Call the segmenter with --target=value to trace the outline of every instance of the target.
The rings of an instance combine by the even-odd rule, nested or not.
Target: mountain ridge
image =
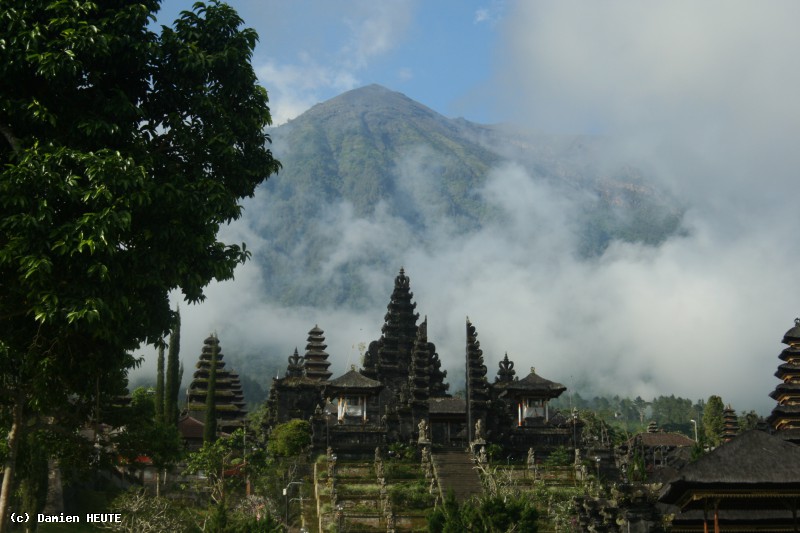
[[[577,206],[574,217],[580,243],[579,256],[599,256],[614,239],[656,246],[681,230],[682,208],[640,170],[627,164],[601,171],[595,155],[603,151],[602,141],[588,136],[555,136],[522,134],[499,125],[479,125],[461,118],[450,119],[398,92],[374,84],[346,92],[314,106],[288,123],[272,128],[273,150],[284,168],[262,187],[257,234],[266,241],[258,258],[268,279],[268,296],[286,305],[326,305],[359,307],[386,296],[372,294],[367,272],[377,270],[393,271],[412,247],[432,246],[434,235],[448,230],[454,237],[478,231],[488,224],[497,224],[500,214],[481,194],[492,172],[509,162],[524,169],[533,181],[540,181]],[[383,238],[351,237],[358,231],[369,232],[361,226],[380,228]],[[324,291],[309,280],[322,280],[326,286]]]

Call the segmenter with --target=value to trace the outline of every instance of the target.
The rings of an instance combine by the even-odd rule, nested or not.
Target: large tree
[[[269,150],[265,127],[271,123],[266,91],[259,86],[250,61],[257,37],[228,5],[197,3],[171,26],[154,31],[153,21],[159,0],[111,0],[103,2],[42,0],[8,0],[0,3],[0,362],[0,419],[7,420],[8,433],[0,507],[0,532],[4,531],[19,444],[25,433],[50,421],[59,408],[67,406],[71,419],[56,417],[62,426],[96,407],[102,395],[116,390],[125,371],[136,363],[130,352],[167,334],[173,318],[167,293],[179,288],[190,303],[203,300],[203,288],[213,279],[231,279],[235,267],[247,258],[246,248],[218,241],[218,227],[241,216],[241,198],[252,196],[257,186],[280,167]]]

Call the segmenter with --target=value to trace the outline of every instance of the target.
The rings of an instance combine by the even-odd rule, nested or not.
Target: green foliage
[[[756,429],[762,418],[754,411],[752,410],[748,412],[741,412],[738,418],[740,432]]]
[[[164,345],[163,340],[158,343],[157,368],[155,394],[155,416],[158,421],[165,422],[165,366]]]
[[[660,427],[670,424],[675,424],[686,423],[691,419],[697,419],[698,416],[693,408],[693,404],[691,400],[670,395],[669,397],[665,396],[660,396],[654,399],[651,404],[653,413],[653,418]]]
[[[418,463],[409,463],[394,461],[388,461],[384,463],[384,471],[386,479],[416,479],[421,475],[419,465]]]
[[[432,502],[432,498],[424,481],[419,481],[412,483],[396,483],[392,485],[389,490],[389,497],[392,504],[396,509],[425,509],[431,506]]]
[[[546,466],[568,466],[574,463],[574,454],[564,446],[560,446],[551,452],[547,457],[543,464]]]
[[[196,474],[203,473],[213,501],[218,504],[223,501],[225,495],[230,487],[241,484],[242,478],[238,476],[225,475],[226,470],[240,468],[243,473],[256,461],[251,461],[245,466],[243,462],[243,456],[246,447],[244,430],[239,429],[229,436],[210,441],[204,441],[203,445],[200,450],[189,454],[185,474]]]
[[[275,426],[270,433],[267,445],[267,450],[270,455],[277,457],[286,457],[300,455],[311,443],[311,424],[307,421],[298,419],[294,419],[287,422]]]
[[[416,459],[416,448],[408,444],[399,442],[394,442],[388,446],[388,454],[389,458],[409,461]]]
[[[109,507],[109,512],[121,514],[121,519],[120,523],[108,523],[105,528],[114,531],[129,533],[136,533],[147,531],[169,533],[177,533],[193,531],[190,525],[192,521],[189,513],[166,498],[156,498],[149,496],[143,491],[139,489],[134,489],[120,495],[112,501]]]
[[[720,445],[722,433],[724,429],[724,405],[722,399],[716,395],[711,395],[707,401],[703,415],[703,427],[705,439],[707,444],[713,447]]]
[[[522,497],[502,499],[498,497],[481,499],[478,506],[468,506],[465,510],[465,522],[471,523],[476,531],[498,532],[519,531],[536,532],[537,528],[538,513],[530,501]]]
[[[282,533],[286,530],[277,515],[277,511],[267,498],[259,496],[251,496],[242,500],[228,515],[228,527],[226,532],[231,533]]]
[[[696,442],[692,447],[690,459],[692,461],[696,460],[703,456],[707,452],[702,442]]]
[[[428,532],[433,533],[460,533],[466,531],[494,533],[502,533],[516,531],[537,532],[539,514],[530,499],[522,496],[504,498],[497,496],[484,497],[474,501],[469,501],[459,505],[450,492],[445,499],[442,507],[432,512],[428,518]]]
[[[162,469],[173,465],[182,457],[183,449],[182,439],[175,426],[166,424],[156,417],[156,398],[152,390],[139,387],[133,392],[130,407],[122,408],[117,415],[117,422],[120,426],[124,426],[124,430],[115,434],[113,438],[113,444],[118,456],[131,468],[138,468],[144,466],[136,462],[137,458],[143,456],[149,458],[155,467]]]
[[[497,444],[488,444],[486,447],[486,453],[490,461],[496,460],[502,457],[503,453],[503,447]]]
[[[228,531],[228,508],[224,498],[213,506],[212,506],[208,521],[206,523],[206,527],[210,532],[217,533],[223,533]]]
[[[644,457],[640,449],[635,449],[628,475],[631,481],[636,482],[644,482],[647,478],[647,471]]]
[[[615,437],[615,429],[598,414],[593,411],[584,410],[580,412],[579,417],[584,423],[581,437],[584,442],[590,445],[600,444],[601,445],[607,445],[612,443]]]
[[[536,486],[532,495],[532,503],[539,509],[543,511],[543,522],[547,521],[547,530],[564,531],[576,531],[576,513],[574,501],[576,496],[585,495],[588,489],[591,496],[594,491],[591,486],[578,487],[550,486],[541,484]]]
[[[263,512],[261,517],[237,515],[233,515],[229,521],[224,533],[282,533],[286,530],[278,518],[267,512]]]
[[[557,399],[550,403],[552,407],[569,411],[574,407],[580,410],[582,418],[589,423],[588,438],[608,439],[617,444],[634,434],[646,430],[648,421],[655,421],[660,429],[670,432],[680,432],[694,439],[694,429],[690,419],[698,420],[698,429],[702,430],[702,415],[705,403],[702,399],[694,403],[689,399],[673,396],[659,396],[650,401],[637,397],[633,399],[616,396],[596,396],[590,399],[584,399],[577,392]],[[587,416],[586,411],[594,413]],[[601,420],[604,424],[604,429],[600,424]],[[602,432],[607,431],[607,435]]]
[[[452,490],[448,490],[441,507],[437,508],[428,515],[428,529],[429,533],[463,533],[466,529],[461,518],[460,507]]]

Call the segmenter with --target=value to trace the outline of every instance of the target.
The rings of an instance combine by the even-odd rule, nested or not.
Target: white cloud
[[[502,19],[506,8],[506,2],[503,0],[492,0],[488,6],[477,9],[474,14],[473,21],[474,24],[488,23],[493,26]]]
[[[308,57],[297,64],[289,65],[281,65],[271,61],[259,65],[256,69],[257,75],[263,84],[268,88],[273,121],[274,126],[282,124],[302,113],[320,101],[320,95],[328,91],[343,92],[357,87],[361,81],[353,73],[345,69],[338,69],[318,64]]]
[[[352,10],[343,16],[346,26],[351,30],[349,40],[340,53],[343,62],[355,69],[361,69],[366,67],[372,59],[390,51],[402,41],[412,19],[413,7],[413,2],[409,1],[381,2],[361,1],[352,3]]]
[[[399,69],[397,73],[397,78],[400,83],[409,81],[414,78],[414,72],[412,68],[408,67],[404,67]]]
[[[259,79],[269,91],[274,124],[279,125],[297,116],[315,104],[362,84],[360,74],[383,56],[389,53],[403,41],[412,20],[415,2],[411,0],[389,2],[355,1],[340,5],[338,9],[333,10],[326,6],[318,16],[325,16],[324,24],[315,18],[315,8],[310,6],[301,13],[302,17],[295,14],[295,23],[309,31],[325,32],[326,38],[310,35],[297,54],[289,59],[279,60],[269,55],[269,49],[259,49],[254,62]],[[409,71],[399,73],[400,77],[411,75]],[[291,9],[284,14],[291,15]]]
[[[657,250],[617,244],[596,265],[571,264],[552,279],[552,300],[545,298],[557,316],[571,317],[586,335],[583,347],[567,359],[581,367],[592,365],[596,381],[617,389],[639,382],[635,376],[649,374],[657,390],[691,395],[719,394],[743,407],[768,408],[780,339],[796,314],[797,297],[793,281],[800,254],[787,245],[800,221],[794,202],[800,154],[795,148],[799,142],[800,106],[796,97],[800,74],[796,61],[800,40],[793,23],[800,13],[798,3],[697,2],[641,3],[615,1],[602,3],[518,2],[506,20],[505,60],[499,72],[504,98],[519,121],[544,130],[572,131],[601,130],[615,138],[604,157],[611,162],[635,158],[690,202],[690,237],[672,240]],[[572,349],[564,343],[552,351],[562,357]],[[541,331],[545,345],[555,339]],[[574,334],[569,342],[583,342]]]

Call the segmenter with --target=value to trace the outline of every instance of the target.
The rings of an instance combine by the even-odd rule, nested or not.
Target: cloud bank
[[[532,365],[544,376],[582,392],[651,397],[670,393],[696,399],[718,394],[738,410],[756,409],[765,415],[775,403],[767,396],[774,388],[782,335],[800,312],[794,265],[800,264],[800,252],[794,244],[800,219],[796,205],[800,109],[798,101],[800,36],[792,26],[800,10],[796,3],[703,2],[638,3],[613,1],[600,4],[521,2],[507,4],[493,89],[497,102],[508,104],[509,115],[537,131],[564,133],[601,132],[608,140],[595,164],[612,168],[632,161],[686,202],[685,233],[655,247],[615,242],[599,257],[584,260],[576,252],[578,237],[575,216],[585,199],[570,196],[511,161],[496,167],[479,195],[501,214],[482,228],[464,232],[437,218],[424,201],[436,192],[425,171],[432,156],[422,148],[397,160],[397,182],[413,201],[427,231],[420,236],[391,205],[378,205],[369,216],[358,217],[347,203],[328,206],[320,213],[318,229],[330,244],[327,265],[318,279],[298,279],[301,284],[337,283],[336,265],[378,255],[397,265],[391,273],[362,269],[367,303],[360,309],[286,307],[262,298],[266,275],[257,262],[259,250],[269,246],[261,218],[269,216],[269,199],[261,192],[247,207],[243,220],[225,230],[228,242],[246,241],[257,259],[238,269],[236,281],[211,285],[206,305],[184,309],[183,359],[191,366],[207,333],[217,330],[226,352],[253,353],[283,362],[297,345],[302,352],[307,331],[317,323],[325,330],[335,375],[360,361],[359,345],[378,338],[396,270],[403,265],[410,276],[418,311],[429,318],[429,334],[450,374],[451,389],[462,387],[466,315],[476,324],[491,378],[506,351],[521,373]],[[360,63],[386,51],[400,34],[388,34],[389,41],[359,48],[390,14],[374,13],[375,27],[352,28],[347,62],[331,69],[309,59],[298,66],[274,65],[268,77],[276,109],[299,109],[323,87],[349,88],[356,83]]]
[[[504,61],[497,75],[516,116],[539,130],[600,131],[617,140],[616,149],[609,157],[638,159],[692,205],[687,220],[691,237],[672,241],[658,250],[639,250],[620,245],[609,251],[585,279],[589,290],[579,311],[602,308],[601,298],[610,304],[594,330],[596,344],[619,345],[618,365],[609,366],[609,358],[594,361],[612,381],[627,382],[637,368],[650,368],[653,382],[668,390],[696,390],[765,409],[773,404],[765,395],[772,390],[780,338],[799,311],[793,266],[800,257],[790,244],[800,219],[792,203],[797,189],[799,105],[796,96],[800,74],[795,58],[800,46],[800,37],[791,24],[800,11],[797,3],[679,2],[663,3],[605,2],[601,4],[518,2],[505,22]]]

